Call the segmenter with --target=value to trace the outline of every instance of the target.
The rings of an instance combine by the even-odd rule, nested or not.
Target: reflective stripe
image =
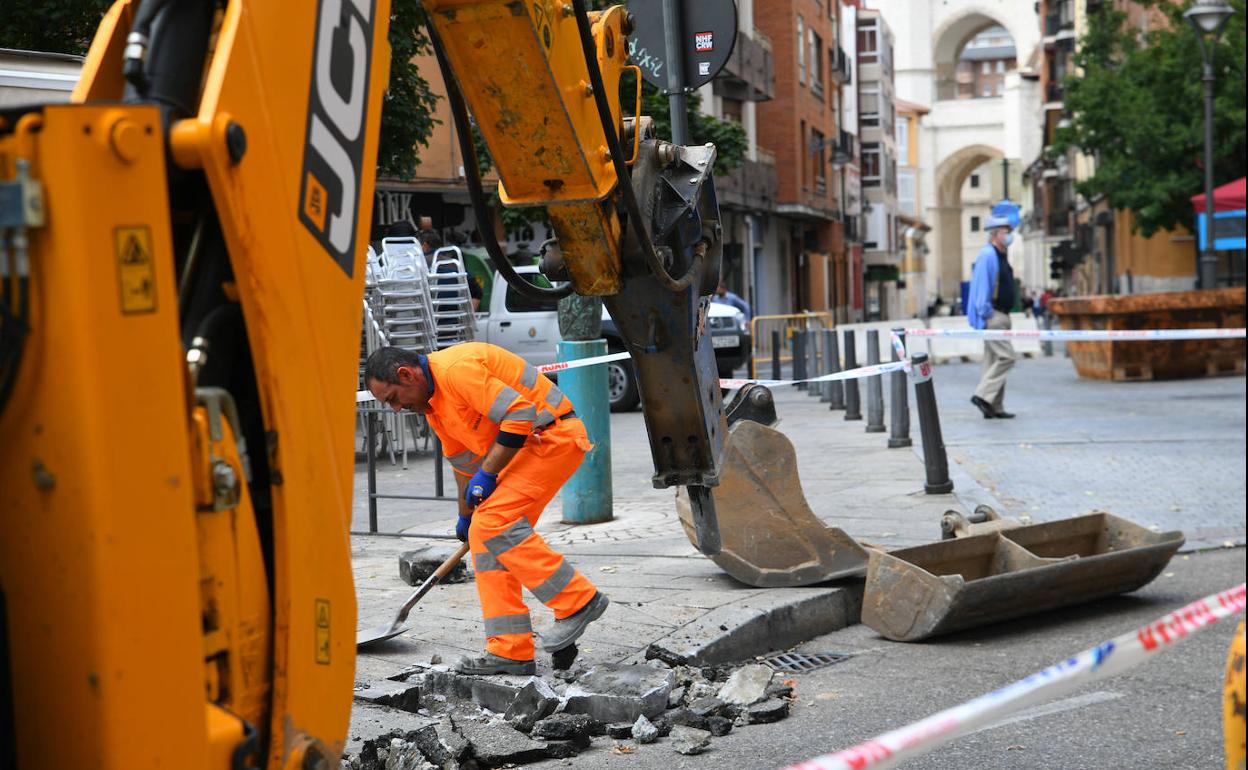
[[[506,571],[505,567],[492,553],[486,552],[473,552],[474,568],[477,573],[492,571]]]
[[[526,518],[521,517],[505,531],[485,541],[484,544],[490,553],[498,556],[515,547],[535,533],[532,526]]]
[[[512,388],[505,386],[497,395],[487,415],[490,420],[495,423],[502,422],[511,403],[521,395]]]
[[[519,379],[519,383],[522,387],[531,388],[535,387],[539,379],[540,373],[533,365],[526,364]]]
[[[484,633],[488,637],[512,634],[531,633],[532,629],[530,615],[526,614],[509,615],[494,617],[488,617],[484,619]]]
[[[480,463],[481,458],[469,450],[465,451],[448,457],[447,458],[452,467],[462,472],[471,472],[476,470]]]
[[[544,428],[552,424],[557,420],[554,414],[550,412],[543,412],[538,415],[535,424],[535,428]]]
[[[564,394],[559,390],[557,386],[552,385],[546,397],[545,402],[552,410],[557,409],[564,399]]]
[[[512,420],[517,421],[524,421],[531,422],[535,420],[537,416],[537,411],[535,407],[531,406],[520,407],[505,414],[503,420],[506,421]]]
[[[575,569],[565,558],[551,576],[540,585],[531,590],[532,595],[543,603],[548,603],[567,587],[575,575]]]

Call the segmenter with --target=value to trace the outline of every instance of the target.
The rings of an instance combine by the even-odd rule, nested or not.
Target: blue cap
[[[1014,229],[1008,217],[995,214],[991,214],[988,218],[984,227],[985,230],[991,230],[1003,227]]]

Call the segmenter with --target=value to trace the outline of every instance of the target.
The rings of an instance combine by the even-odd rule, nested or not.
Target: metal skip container
[[[1026,526],[997,516],[989,509],[984,523],[945,528],[955,538],[890,552],[870,551],[861,621],[884,637],[897,641],[915,641],[967,628],[977,627],[1137,590],[1158,576],[1186,539],[1180,531],[1156,532],[1105,512]]]

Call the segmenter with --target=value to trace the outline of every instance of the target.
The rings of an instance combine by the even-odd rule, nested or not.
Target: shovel
[[[453,569],[469,550],[469,545],[465,543],[449,557],[408,597],[392,623],[368,629],[357,631],[357,648],[391,639],[407,630],[405,622],[411,609],[447,574]]]

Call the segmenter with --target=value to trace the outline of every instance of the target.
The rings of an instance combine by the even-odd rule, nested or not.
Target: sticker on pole
[[[737,41],[737,9],[734,0],[687,0],[678,3],[681,28],[676,35],[681,54],[682,87],[687,90],[695,89],[710,82],[725,66]],[[639,67],[645,79],[665,92],[669,89],[663,6],[665,0],[628,0],[627,6],[637,25],[628,40],[630,61]]]
[[[916,384],[928,381],[932,379],[932,363],[930,361],[914,362],[911,368],[911,379]]]

